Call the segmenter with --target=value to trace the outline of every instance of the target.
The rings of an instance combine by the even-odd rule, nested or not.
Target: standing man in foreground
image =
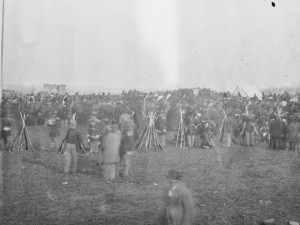
[[[158,221],[156,224],[161,225],[191,225],[194,218],[194,204],[192,196],[190,191],[185,187],[183,183],[181,183],[182,174],[177,171],[173,169],[168,172],[167,178],[169,182],[168,189],[165,190],[163,196],[164,207],[162,211]]]

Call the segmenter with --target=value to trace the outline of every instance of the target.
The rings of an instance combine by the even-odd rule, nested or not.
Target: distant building
[[[66,85],[60,84],[62,85],[50,84],[44,84],[43,87],[43,91],[46,93],[50,94],[54,93],[52,94],[65,95],[66,93]]]

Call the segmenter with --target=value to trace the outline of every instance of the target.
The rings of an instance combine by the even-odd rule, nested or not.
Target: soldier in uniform
[[[66,105],[62,104],[59,107],[59,116],[61,120],[61,127],[63,128],[67,128],[68,126],[68,110]]]
[[[186,118],[185,123],[186,127],[185,128],[188,142],[188,146],[190,147],[194,147],[195,143],[195,136],[197,132],[196,119],[194,115],[193,115],[191,111]]]
[[[65,152],[65,161],[64,174],[69,174],[71,169],[73,175],[76,175],[77,170],[77,166],[78,154],[77,152],[82,144],[82,139],[80,134],[78,130],[77,129],[77,125],[76,121],[71,121],[65,138],[66,143]]]

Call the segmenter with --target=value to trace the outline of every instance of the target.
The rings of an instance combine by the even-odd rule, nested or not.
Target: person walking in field
[[[78,152],[77,151],[80,147],[82,143],[82,139],[81,135],[77,129],[77,125],[76,121],[71,121],[65,138],[66,143],[65,150],[65,159],[64,174],[70,174],[72,171],[72,175],[76,175],[77,169]]]
[[[109,183],[115,180],[117,176],[118,172],[118,164],[120,160],[120,153],[119,153],[121,141],[121,132],[119,129],[118,125],[111,125],[109,128],[109,133],[104,136],[103,139],[102,143],[100,145],[100,149],[102,152],[102,163],[104,172],[104,176],[105,180]]]
[[[176,170],[172,169],[168,171],[167,178],[169,182],[168,188],[164,191],[163,196],[163,208],[157,222],[154,224],[161,225],[191,225],[195,215],[194,210],[194,203],[193,198],[191,193],[185,186],[181,181],[183,175]]]

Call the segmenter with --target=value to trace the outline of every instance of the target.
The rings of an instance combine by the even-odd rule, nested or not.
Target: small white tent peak
[[[262,99],[262,92],[254,85],[241,85],[237,86],[233,93],[233,95],[238,96],[249,98],[251,98],[255,96],[255,95],[259,98],[257,99]]]

